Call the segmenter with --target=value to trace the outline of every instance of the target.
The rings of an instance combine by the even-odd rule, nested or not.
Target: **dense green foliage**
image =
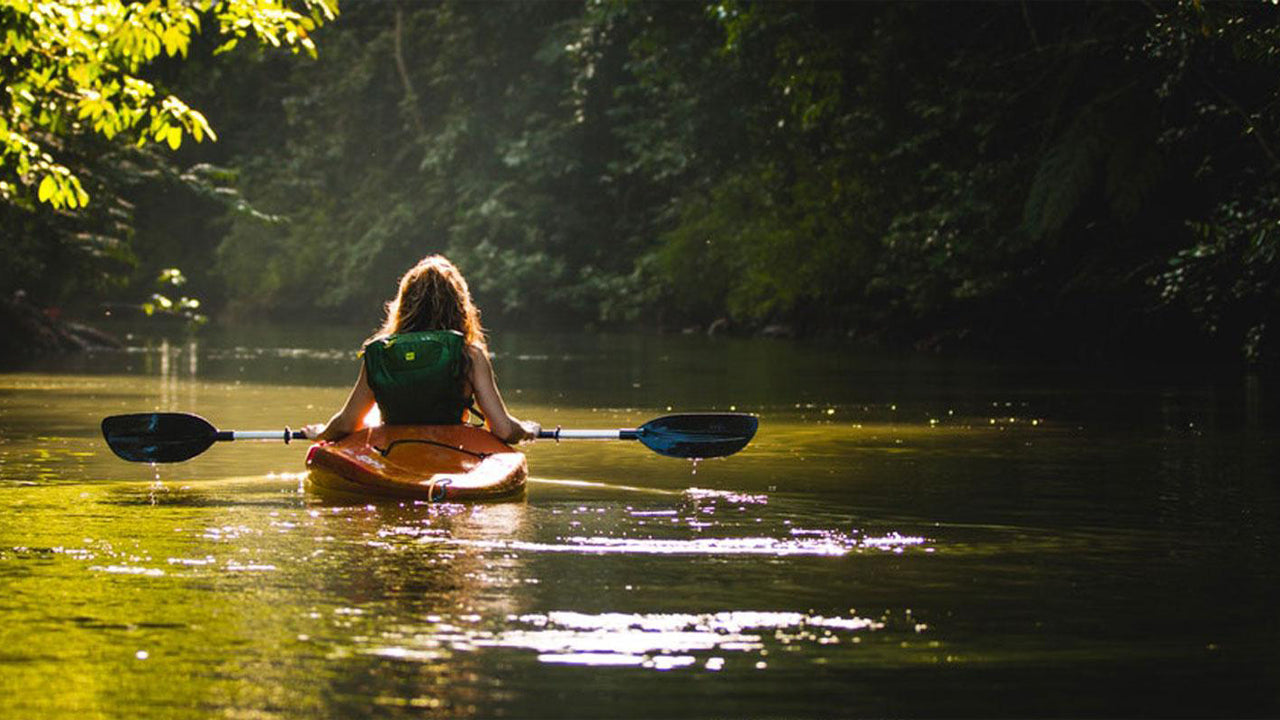
[[[243,38],[316,55],[308,33],[336,13],[329,0],[299,0],[300,13],[274,0],[151,0],[142,3],[119,0],[0,0],[0,218],[5,228],[7,254],[15,261],[0,273],[0,289],[42,285],[46,294],[102,291],[131,266],[132,204],[126,190],[146,176],[171,167],[144,148],[150,143],[162,143],[177,151],[186,135],[198,142],[215,136],[205,116],[178,97],[162,90],[148,74],[162,58],[186,58],[194,38],[217,38],[219,52],[230,50]]]
[[[747,331],[767,326],[925,347],[975,346],[1094,351],[1232,349],[1255,359],[1276,356],[1273,313],[1280,289],[1277,260],[1280,12],[1271,4],[955,3],[661,3],[613,0],[577,3],[402,3],[349,1],[314,62],[245,51],[182,66],[171,78],[219,127],[221,143],[182,151],[181,161],[236,168],[220,177],[253,204],[212,202],[177,190],[138,196],[138,247],[148,281],[160,267],[180,266],[225,315],[296,314],[373,321],[397,274],[425,252],[446,252],[463,267],[491,321],[706,326],[718,320]]]

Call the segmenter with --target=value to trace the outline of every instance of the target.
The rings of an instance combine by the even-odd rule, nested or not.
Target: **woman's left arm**
[[[541,426],[535,421],[521,421],[510,414],[500,395],[490,360],[484,351],[474,346],[466,347],[471,366],[469,379],[479,408],[486,418],[490,432],[505,442],[512,443],[537,439]]]

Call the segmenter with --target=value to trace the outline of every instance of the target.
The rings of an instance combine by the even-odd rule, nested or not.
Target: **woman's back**
[[[367,380],[385,423],[398,425],[421,424],[455,424],[463,421],[463,414],[469,405],[466,372],[468,366],[462,333],[454,330],[430,330],[394,335],[373,340],[366,345],[363,354]]]

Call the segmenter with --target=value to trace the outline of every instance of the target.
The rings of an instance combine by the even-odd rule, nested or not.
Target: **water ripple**
[[[795,530],[791,538],[757,537],[728,537],[684,539],[624,538],[593,536],[573,536],[560,538],[558,542],[542,542],[511,540],[470,540],[434,536],[422,537],[418,542],[447,544],[487,550],[565,553],[656,555],[765,555],[778,557],[804,555],[813,556],[841,556],[863,549],[902,552],[905,547],[926,544],[926,538],[915,536],[903,536],[896,533],[881,537],[860,537],[836,532]]]

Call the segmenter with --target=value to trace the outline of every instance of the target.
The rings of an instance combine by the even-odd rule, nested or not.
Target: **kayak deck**
[[[360,429],[338,441],[318,443],[309,450],[306,462],[310,487],[323,494],[365,497],[372,496],[442,502],[510,500],[524,495],[527,476],[527,464],[524,454],[508,446],[486,430],[465,425],[415,426],[383,426]]]

